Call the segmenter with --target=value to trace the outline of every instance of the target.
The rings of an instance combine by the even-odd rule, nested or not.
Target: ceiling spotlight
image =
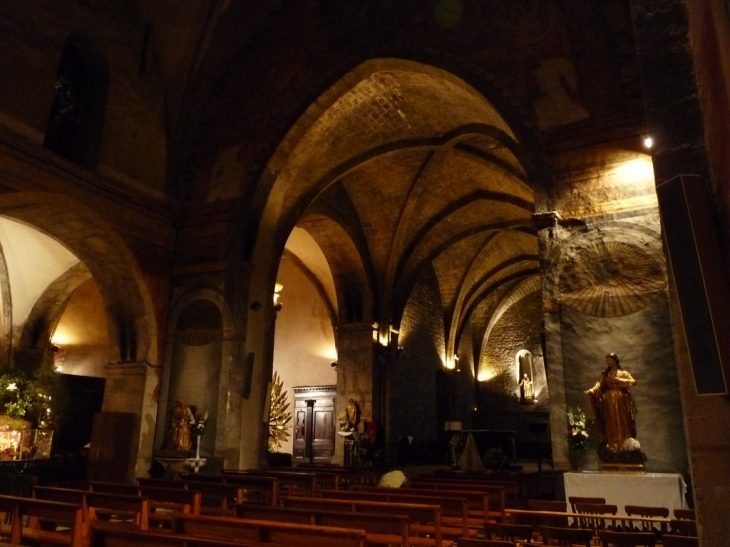
[[[645,148],[650,149],[652,148],[654,143],[652,137],[648,136],[644,139],[643,143]]]

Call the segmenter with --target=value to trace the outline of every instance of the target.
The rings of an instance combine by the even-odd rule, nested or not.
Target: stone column
[[[711,59],[723,45],[715,45],[713,33],[701,27],[695,27],[691,36],[687,14],[698,24],[699,8],[714,4],[676,0],[631,0],[631,6],[649,131],[657,137],[658,145],[653,154],[655,178],[658,185],[684,173],[698,174],[707,191],[722,187],[722,181],[712,181],[706,138],[713,128],[705,126],[705,120],[714,117],[716,125],[722,125],[722,114],[717,117],[707,104],[707,112],[703,116],[701,100],[708,101],[723,84],[717,81],[714,87],[706,80],[707,87],[699,91],[695,70],[707,76],[707,68],[712,62],[696,63],[699,58]],[[730,489],[730,446],[727,434],[730,412],[726,396],[698,395],[692,380],[692,368],[685,334],[681,320],[675,323],[675,348],[680,379],[694,499],[701,545],[725,544],[730,534],[730,522],[725,509]],[[676,288],[671,284],[670,301],[676,317],[680,317]],[[718,92],[716,99],[726,105],[726,93]],[[695,281],[702,284],[701,273]],[[728,267],[719,261],[719,269]],[[718,150],[725,154],[722,144]],[[716,212],[708,209],[708,216]]]
[[[350,398],[354,399],[361,408],[361,425],[364,420],[370,421],[373,417],[373,333],[371,325],[364,323],[353,323],[339,326],[337,338],[337,349],[338,353],[337,368],[337,394],[335,409],[337,417],[344,411]],[[344,442],[342,437],[338,435],[335,444],[335,454],[332,462],[342,464],[344,460]],[[382,424],[378,424],[379,430],[377,435],[383,435]]]
[[[136,476],[146,476],[152,463],[153,446],[155,431],[155,422],[157,415],[157,402],[156,393],[158,389],[160,368],[152,366],[145,362],[138,363],[110,364],[106,366],[106,381],[102,412],[126,412],[135,414],[137,418],[132,438],[137,440],[131,448],[130,464],[127,474],[130,481]]]

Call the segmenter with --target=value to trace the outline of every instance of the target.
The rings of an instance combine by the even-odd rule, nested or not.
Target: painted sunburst
[[[567,260],[563,267],[558,285],[561,301],[572,308],[592,316],[601,317],[616,317],[630,314],[642,309],[661,292],[665,290],[666,286],[662,268],[653,255],[640,247],[623,241],[594,241],[575,248],[574,253]]]

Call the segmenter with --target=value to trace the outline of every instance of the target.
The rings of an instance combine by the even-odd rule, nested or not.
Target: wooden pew
[[[127,524],[141,530],[147,530],[149,526],[149,516],[150,510],[149,501],[146,497],[94,492],[85,490],[37,486],[32,491],[34,498],[49,501],[69,503],[83,507],[84,537],[91,522],[99,521],[110,522],[117,526]]]
[[[123,529],[115,529],[103,528],[92,525],[89,534],[89,547],[243,547],[263,547],[266,543],[256,542],[249,542],[241,540],[236,542],[216,540],[176,534],[151,531],[142,531]]]
[[[174,488],[163,488],[130,484],[92,481],[88,484],[90,491],[122,495],[138,495],[149,499],[150,509],[149,520],[151,524],[159,526],[171,522],[172,516],[177,513],[188,514],[200,514],[201,495],[198,491]]]
[[[442,511],[440,505],[401,503],[352,499],[335,499],[283,496],[281,502],[283,507],[345,511],[352,513],[382,513],[387,512],[407,516],[410,521],[410,543],[417,545],[432,545],[436,547],[449,547],[454,541],[443,539]],[[417,537],[417,533],[428,534],[429,537]]]
[[[207,482],[222,483],[226,481],[222,474],[189,473],[181,473],[180,478],[181,482],[185,483],[194,482]]]
[[[373,470],[351,467],[345,467],[341,465],[333,464],[314,463],[296,462],[293,468],[287,468],[290,470],[298,470],[319,473],[324,472],[336,475],[336,489],[341,488],[345,488],[351,485],[356,484],[364,485],[373,483],[370,479]],[[280,470],[286,470],[281,468],[276,468]]]
[[[465,498],[446,495],[432,495],[425,493],[420,495],[407,493],[395,488],[372,488],[367,491],[346,491],[324,490],[320,492],[321,496],[329,499],[364,500],[434,505],[441,507],[442,519],[442,535],[450,537],[472,537],[476,535],[476,530],[471,526],[480,527],[485,523],[483,517],[474,523],[470,522],[468,502]],[[415,524],[412,528],[418,531],[426,531],[422,525]]]
[[[139,494],[150,499],[150,525],[166,527],[171,526],[172,518],[178,514],[191,514],[195,515],[200,514],[201,506],[201,496],[200,492],[192,490],[185,490],[173,488],[162,488],[146,486],[139,486]]]
[[[453,472],[452,476],[441,473],[450,471],[444,470],[431,475],[419,475],[410,479],[412,486],[420,484],[426,484],[439,485],[446,487],[458,485],[473,486],[499,486],[503,488],[505,493],[506,503],[514,506],[523,504],[527,497],[526,478],[516,475],[501,476],[497,474],[481,474],[465,475],[459,472]]]
[[[201,496],[200,509],[200,514],[223,515],[234,515],[236,505],[245,502],[245,488],[241,485],[226,483],[202,482],[190,482],[186,484],[188,490],[199,492]]]
[[[143,477],[137,477],[135,480],[136,485],[141,486],[145,486],[165,488],[169,488],[186,489],[187,487],[186,483],[180,480],[167,479],[163,479]]]
[[[243,504],[236,507],[236,517],[248,520],[269,520],[279,522],[286,522],[365,530],[368,544],[400,545],[406,547],[410,546],[410,521],[407,516],[390,513],[355,513],[344,511],[323,510],[311,507],[307,508],[296,508],[261,506]]]
[[[489,509],[492,513],[492,517],[503,521],[505,514],[505,510],[510,502],[514,507],[515,501],[509,501],[514,499],[515,492],[507,485],[498,483],[492,483],[484,481],[475,483],[471,483],[456,480],[452,482],[425,481],[417,478],[410,481],[408,489],[419,489],[435,491],[458,491],[479,492],[487,496]]]
[[[27,544],[29,540],[36,541],[46,544],[76,547],[84,547],[84,510],[81,505],[11,496],[0,496],[0,511],[12,516],[10,523],[0,526],[0,530],[3,534],[8,536],[8,543],[15,545]]]
[[[367,543],[365,531],[346,528],[338,528],[312,525],[240,519],[232,517],[205,516],[195,515],[179,515],[174,518],[173,525],[174,533],[218,540],[227,540],[272,543],[280,545],[315,545],[319,547],[366,547]]]
[[[223,475],[227,483],[230,477],[245,475],[263,477],[273,477],[278,479],[279,489],[280,494],[285,495],[314,495],[318,490],[323,477],[318,477],[316,473],[308,472],[265,470],[247,469],[249,470],[237,470],[223,469]],[[331,476],[330,481],[334,480]]]
[[[395,491],[399,494],[421,496],[466,499],[468,508],[468,520],[470,526],[481,526],[491,519],[501,521],[505,518],[502,512],[489,512],[489,495],[483,491],[475,490],[446,490],[432,491],[424,489],[399,488]],[[394,489],[382,487],[353,485],[349,491],[362,492],[376,492],[385,493],[390,496],[394,493]],[[444,517],[448,517],[453,523],[453,518],[461,518],[461,515],[451,516],[445,512]]]
[[[221,475],[223,482],[242,487],[243,491],[244,500],[251,503],[255,503],[268,504],[274,506],[278,505],[279,493],[279,479],[276,477],[245,474],[231,474],[224,477]]]

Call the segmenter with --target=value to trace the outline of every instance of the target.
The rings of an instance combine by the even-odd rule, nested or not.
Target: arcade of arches
[[[266,465],[268,384],[276,371],[295,411],[295,397],[321,392],[335,402],[323,422],[335,441],[315,457],[340,464],[345,458],[343,439],[334,435],[338,416],[353,399],[376,438],[381,463],[439,463],[447,423],[475,430],[514,430],[520,457],[534,457],[534,424],[544,424],[553,467],[568,470],[567,410],[587,403],[585,396],[613,351],[636,379],[637,429],[648,470],[684,474],[704,544],[720,544],[730,533],[721,502],[730,494],[730,420],[723,362],[730,362],[725,342],[729,232],[730,15],[723,1],[647,0],[482,2],[477,0],[335,1],[114,0],[53,2],[0,6],[0,293],[0,353],[4,369],[35,370],[51,348],[59,374],[105,379],[100,411],[130,413],[135,423],[127,476],[144,475],[167,446],[172,412],[178,398],[209,414],[200,449],[210,469]],[[298,455],[296,412],[280,451]],[[590,439],[586,468],[599,469],[595,438]]]

